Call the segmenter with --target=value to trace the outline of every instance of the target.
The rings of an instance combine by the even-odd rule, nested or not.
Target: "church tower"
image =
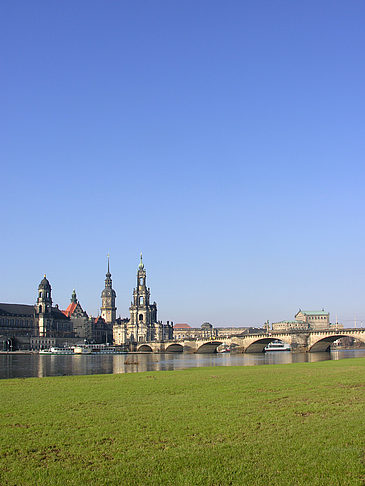
[[[101,316],[106,322],[111,324],[115,322],[116,318],[116,309],[115,304],[116,294],[112,287],[112,282],[110,270],[109,265],[109,254],[108,256],[108,264],[105,282],[105,287],[101,295],[102,302],[101,311]]]
[[[130,321],[129,325],[131,333],[135,342],[145,342],[154,340],[154,325],[157,320],[157,307],[156,303],[150,304],[150,290],[147,286],[146,281],[146,271],[143,262],[142,253],[141,253],[139,266],[137,272],[137,285],[133,292],[133,300],[130,307]]]
[[[38,326],[39,336],[48,336],[49,333],[52,327],[52,307],[51,286],[48,280],[44,274],[44,277],[40,283],[38,287],[38,296],[36,306],[35,306],[38,317]]]

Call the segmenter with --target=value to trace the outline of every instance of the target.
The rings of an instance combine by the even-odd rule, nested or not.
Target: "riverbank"
[[[365,358],[313,363],[243,367],[195,368],[181,371],[5,380],[0,382],[0,485],[62,485],[66,484],[131,485],[221,485],[363,485],[365,477],[364,457],[365,435],[363,416],[365,396]]]

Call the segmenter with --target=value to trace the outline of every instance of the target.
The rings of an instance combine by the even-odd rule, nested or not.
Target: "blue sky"
[[[1,183],[0,302],[34,303],[38,283],[46,272],[53,288],[53,300],[65,309],[74,287],[82,305],[89,313],[97,314],[106,271],[106,254],[110,251],[113,282],[117,295],[118,314],[127,317],[140,251],[143,251],[152,298],[158,302],[160,319],[199,325],[206,320],[217,326],[261,325],[266,319],[273,321],[292,318],[298,309],[327,309],[347,326],[353,325],[354,316],[365,324],[364,191],[365,167],[364,34],[365,6],[364,1],[181,1],[13,1],[2,2],[0,9],[1,108],[0,131]]]

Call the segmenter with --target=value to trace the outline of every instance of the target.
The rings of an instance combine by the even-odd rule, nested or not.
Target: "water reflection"
[[[256,354],[187,354],[183,353],[169,354],[143,354],[113,355],[17,355],[0,355],[0,378],[16,378],[70,375],[110,374],[143,372],[147,371],[176,370],[194,367],[221,366],[253,366],[265,364],[283,364],[332,360],[354,357],[365,357],[365,349],[353,349],[351,350],[337,350],[330,353],[303,353],[293,354],[289,352],[272,352]]]

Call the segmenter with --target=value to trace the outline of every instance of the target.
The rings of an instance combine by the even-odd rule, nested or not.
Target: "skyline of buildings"
[[[180,278],[180,266],[175,264],[172,274],[163,259],[160,266],[155,254],[148,258],[154,293],[159,300],[161,317],[165,320],[172,320],[176,322],[188,322],[193,326],[199,326],[206,320],[219,327],[261,325],[268,319],[273,323],[285,319],[293,314],[293,309],[316,309],[326,308],[331,310],[333,322],[338,321],[346,327],[362,326],[365,321],[365,312],[362,307],[360,295],[352,295],[353,305],[351,309],[346,308],[347,293],[351,292],[351,286],[341,292],[329,296],[330,290],[323,286],[319,295],[304,288],[302,297],[297,295],[303,284],[293,286],[291,292],[287,291],[287,282],[280,284],[273,281],[253,282],[249,290],[247,286],[250,276],[243,274],[236,281],[238,299],[227,298],[227,283],[217,277],[209,270],[207,279],[199,282],[200,289],[198,293],[191,291],[199,284],[193,277],[187,279],[185,274]],[[79,299],[92,315],[100,315],[100,277],[105,271],[100,261],[93,267],[94,258],[90,259],[87,272],[83,271],[77,263],[57,269],[54,261],[41,267],[50,269],[47,275],[54,284],[54,298],[63,309],[67,307],[73,289],[76,289]],[[16,261],[13,272],[3,275],[6,282],[0,295],[3,302],[30,303],[34,301],[34,274],[30,275],[29,270],[23,275]],[[129,294],[134,282],[134,258],[122,260],[117,254],[113,259],[113,272],[115,287],[117,294],[117,315],[122,317],[128,315]],[[32,264],[35,268],[35,272],[39,274],[39,265]],[[230,267],[229,272],[236,274],[235,270]],[[358,285],[357,294],[362,289]],[[316,272],[310,278],[316,278]],[[211,298],[206,297],[209,291]],[[345,282],[341,281],[341,289]],[[271,295],[267,294],[271,287]]]
[[[150,303],[150,290],[146,285],[146,274],[141,252],[137,275],[137,285],[134,290],[133,299],[129,309],[130,317],[130,321],[135,327],[140,318],[149,325],[153,322],[162,322],[157,320],[157,307],[156,302]],[[247,326],[238,325],[237,323],[232,323],[225,325],[213,320],[215,327],[221,327],[225,328],[232,327],[242,328],[247,327],[265,327],[269,321],[273,329],[283,329],[286,327],[293,327],[298,328],[298,323],[305,326],[313,324],[312,319],[324,319],[326,321],[314,322],[325,327],[330,324],[329,313],[322,308],[322,311],[307,311],[308,315],[304,316],[300,308],[295,317],[295,321],[286,320],[274,321],[267,320],[263,323],[252,323]],[[105,286],[101,294],[101,305],[94,319],[102,318],[107,323],[112,324],[118,321],[119,324],[127,322],[128,318],[120,313],[118,318],[117,306],[116,304],[117,296],[115,290],[113,289],[110,268],[110,256],[108,253],[107,258],[107,271],[105,281]],[[71,302],[66,309],[61,311],[64,314],[69,317],[72,315],[81,318],[93,313],[87,313],[81,306],[76,294],[76,290],[74,288],[71,297]],[[346,327],[362,327],[362,321],[355,322],[353,325],[348,325],[338,322],[337,315],[335,322]],[[138,314],[138,305],[144,307],[143,314]],[[129,335],[135,335],[136,328],[134,331],[129,330]],[[50,303],[43,302],[44,307],[50,307]],[[40,291],[38,291],[37,306],[40,298]],[[145,330],[144,335],[153,332]],[[44,275],[43,283],[48,281]],[[197,326],[188,325],[196,330]],[[180,322],[186,322],[186,319],[181,319]],[[140,286],[140,282],[144,282],[143,286]],[[307,317],[312,314],[316,317]],[[49,289],[45,294],[51,293]],[[122,343],[128,338],[124,337]],[[59,306],[57,303],[57,310]]]
[[[299,309],[295,316],[295,321],[281,321],[270,324],[268,320],[261,326],[228,327],[214,326],[206,321],[199,327],[192,327],[188,324],[174,324],[171,320],[164,323],[157,318],[157,303],[150,300],[151,292],[147,284],[147,274],[141,252],[136,278],[136,285],[133,291],[131,304],[129,308],[129,317],[117,317],[116,294],[113,285],[108,254],[107,271],[105,277],[104,288],[101,293],[101,313],[96,317],[89,314],[82,306],[74,288],[68,307],[62,311],[52,297],[52,287],[45,274],[38,287],[36,302],[32,305],[0,303],[0,336],[1,346],[4,350],[23,349],[37,350],[56,346],[69,346],[81,343],[112,344],[122,346],[126,349],[133,350],[139,345],[145,343],[162,343],[177,339],[215,339],[226,336],[240,336],[252,333],[267,334],[278,332],[308,332],[323,330],[339,330],[343,328],[342,323],[330,323],[330,314],[324,309],[313,311]]]

